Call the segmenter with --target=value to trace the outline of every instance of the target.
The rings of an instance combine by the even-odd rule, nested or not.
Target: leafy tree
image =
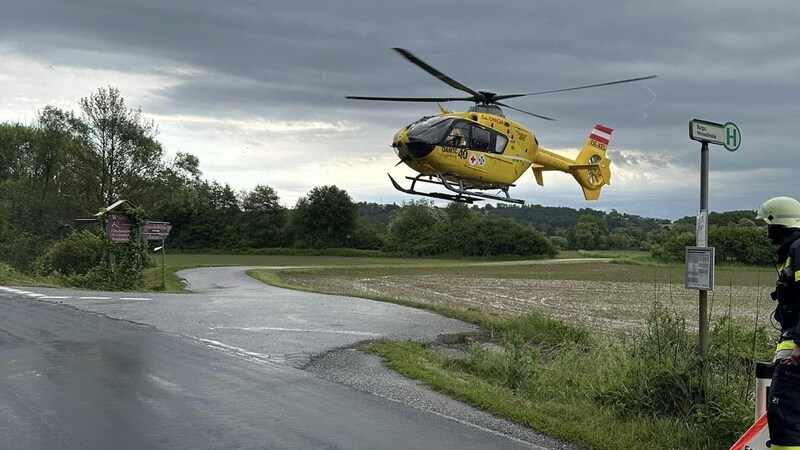
[[[672,261],[674,262],[683,261],[685,257],[685,247],[695,245],[696,241],[696,237],[694,231],[690,232],[686,231],[677,231],[669,234],[667,238],[662,242],[653,246],[651,250],[652,256],[656,259],[664,261]]]
[[[228,184],[222,185],[216,182],[210,183],[204,181],[195,185],[188,193],[189,197],[185,199],[189,205],[190,211],[183,228],[184,239],[188,241],[193,248],[242,248],[241,236],[237,234],[237,220],[240,216],[238,201],[235,193]]]
[[[380,223],[359,217],[353,238],[349,244],[358,249],[375,250],[383,249],[386,244],[386,228]]]
[[[437,243],[439,248],[438,253],[445,254],[453,256],[473,254],[469,241],[477,234],[481,223],[484,222],[484,218],[479,214],[472,210],[462,203],[450,202],[442,210],[444,217],[432,228],[431,232],[434,233],[433,239]]]
[[[33,175],[31,186],[35,194],[35,201],[31,205],[35,220],[35,229],[37,233],[56,237],[65,235],[72,227],[74,219],[84,217],[89,212],[96,211],[99,206],[90,196],[85,195],[86,190],[81,180],[85,175],[85,169],[73,157],[83,146],[83,141],[74,128],[76,119],[73,114],[47,105],[39,114],[35,127],[36,137],[33,147],[33,158],[32,162]]]
[[[742,214],[737,213],[725,216],[726,220],[718,220],[714,222],[727,224],[709,226],[708,237],[709,246],[715,247],[716,258],[717,262],[732,262],[753,265],[763,265],[772,263],[774,250],[767,238],[764,230]],[[654,245],[651,252],[654,258],[666,261],[683,261],[685,256],[685,247],[696,245],[696,234],[693,221],[690,227],[687,221],[682,221],[659,239],[658,244]]]
[[[348,245],[354,237],[358,220],[358,209],[347,192],[333,185],[316,187],[306,196],[300,198],[297,202],[289,223],[290,232],[293,237],[295,246],[307,248],[327,248],[344,247]]]
[[[450,203],[443,209],[434,208],[431,203],[423,200],[404,204],[392,218],[389,227],[389,239],[387,249],[420,256],[446,255],[453,256],[553,256],[557,253],[556,249],[543,234],[531,226],[524,226],[508,218],[488,219],[462,204]]]
[[[568,232],[568,238],[572,249],[594,250],[599,249],[606,249],[608,240],[608,227],[604,217],[594,215],[584,214],[579,217],[577,222]]]
[[[362,202],[355,203],[358,208],[359,216],[371,222],[379,223],[384,226],[388,225],[392,214],[400,208],[400,206],[393,204],[384,205],[382,204]]]
[[[509,218],[485,220],[479,224],[475,234],[465,239],[465,255],[470,256],[555,256],[558,252],[551,242],[547,239],[545,235],[531,226],[524,226],[510,219]]]
[[[764,231],[758,227],[747,224],[743,226],[722,226],[711,228],[708,236],[710,245],[715,247],[717,261],[736,262],[753,265],[767,265],[773,262],[774,251]]]
[[[85,148],[77,155],[84,168],[85,181],[91,188],[97,202],[103,205],[108,205],[121,198],[125,198],[135,202],[140,189],[146,185],[146,181],[155,177],[160,173],[163,153],[162,145],[154,139],[158,132],[153,121],[144,119],[141,114],[141,110],[128,108],[118,89],[111,87],[101,89],[80,101],[82,116],[75,124],[75,128],[85,141]]]
[[[426,255],[435,254],[440,250],[434,237],[430,232],[436,224],[443,220],[442,214],[433,208],[432,202],[424,200],[413,200],[405,204],[392,215],[388,228],[387,249],[391,251],[398,251],[414,255]]]
[[[240,234],[246,238],[245,246],[253,248],[276,247],[283,245],[285,240],[283,231],[287,222],[287,209],[280,204],[279,196],[273,188],[263,185],[257,185],[253,190],[242,193],[241,202],[242,217],[239,222],[240,226]]]

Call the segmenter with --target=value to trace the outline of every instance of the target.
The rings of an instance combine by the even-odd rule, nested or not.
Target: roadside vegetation
[[[411,342],[380,341],[366,348],[380,355],[388,366],[408,377],[420,380],[437,390],[553,437],[590,449],[646,448],[651,449],[727,449],[753,421],[753,388],[752,371],[755,361],[767,358],[769,351],[753,353],[753,347],[770,348],[764,331],[748,332],[723,319],[714,323],[711,335],[708,383],[705,387],[699,375],[699,362],[695,355],[696,336],[687,330],[687,325],[655,305],[645,333],[620,340],[591,335],[581,328],[569,327],[536,314],[510,319],[492,330],[495,338],[465,339],[463,357],[430,345]],[[487,347],[486,342],[495,343],[496,347]]]
[[[478,335],[459,336],[444,345],[389,341],[374,342],[362,347],[381,356],[388,366],[435,389],[539,431],[591,449],[647,448],[652,449],[727,449],[753,421],[754,363],[770,359],[773,335],[765,327],[765,313],[753,298],[741,299],[767,279],[768,271],[723,268],[718,275],[736,290],[713,304],[707,381],[701,380],[696,352],[696,304],[689,298],[689,318],[679,306],[687,300],[672,298],[656,286],[683,282],[681,266],[648,266],[648,280],[642,281],[640,265],[599,262],[549,262],[512,265],[485,263],[445,267],[334,267],[310,270],[253,271],[254,276],[272,284],[343,295],[354,295],[427,309],[476,324],[482,329]],[[444,303],[424,288],[425,276],[441,280],[474,280],[469,290],[495,279],[507,284],[519,278],[531,285],[542,279],[564,284],[577,280],[649,285],[650,298],[642,299],[641,291],[615,293],[630,310],[639,308],[633,299],[648,307],[636,320],[640,326],[606,331],[596,320],[590,327],[574,317],[566,323],[541,313],[501,314],[489,304],[501,303],[509,292],[495,288],[467,307],[464,298]],[[570,314],[614,314],[614,310],[591,311],[596,305],[573,309],[570,294],[562,294],[564,309]],[[447,298],[452,291],[440,281],[435,290]],[[392,289],[398,285],[410,286],[404,294]],[[370,284],[370,280],[385,280],[384,288]],[[747,308],[743,314],[733,315],[734,308]],[[626,258],[639,259],[639,254],[626,254]],[[760,313],[761,324],[753,324]]]

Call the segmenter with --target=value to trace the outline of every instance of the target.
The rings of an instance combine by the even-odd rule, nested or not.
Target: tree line
[[[354,202],[347,192],[335,186],[318,186],[299,199],[291,209],[283,205],[276,190],[266,184],[238,192],[226,184],[203,179],[198,157],[180,152],[170,159],[158,139],[158,125],[144,118],[140,109],[128,107],[118,88],[101,88],[78,102],[78,113],[46,105],[30,124],[0,123],[0,260],[21,271],[66,271],[52,268],[53,254],[80,253],[90,235],[102,237],[102,229],[75,219],[89,218],[118,199],[126,199],[152,219],[170,222],[173,226],[168,242],[170,249],[190,251],[213,250],[241,252],[280,248],[322,249],[345,248],[420,256],[481,257],[553,257],[561,250],[649,250],[657,259],[677,261],[683,258],[683,246],[693,244],[694,218],[686,218],[673,222],[620,213],[535,205],[498,205],[470,206],[454,203],[440,208],[425,200],[410,201],[398,206]],[[768,263],[771,250],[762,229],[753,222],[754,211],[712,213],[709,220],[710,243],[724,261],[758,264]],[[62,248],[68,238],[82,243]]]

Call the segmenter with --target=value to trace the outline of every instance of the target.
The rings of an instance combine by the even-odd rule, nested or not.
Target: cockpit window
[[[494,148],[494,152],[499,154],[503,153],[504,149],[508,142],[508,140],[505,136],[498,134],[496,136],[496,140]]]
[[[469,124],[465,122],[457,122],[453,127],[447,136],[445,140],[444,145],[448,146],[459,147],[466,147],[469,137]]]
[[[491,136],[489,131],[485,129],[477,127],[473,127],[472,132],[472,138],[470,147],[477,150],[481,150],[485,151],[489,149],[490,136]]]
[[[432,117],[432,118],[415,123],[411,125],[407,134],[409,138],[411,138],[430,143],[439,143],[445,135],[449,127],[453,120],[452,118]]]

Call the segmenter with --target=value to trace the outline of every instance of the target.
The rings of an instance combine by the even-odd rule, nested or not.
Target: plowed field
[[[521,267],[489,267],[406,269],[373,268],[367,269],[332,269],[309,271],[283,271],[279,275],[284,281],[322,292],[359,296],[409,300],[464,309],[475,309],[507,316],[514,316],[536,311],[569,323],[577,323],[605,331],[633,332],[645,326],[647,316],[657,302],[696,326],[698,319],[698,291],[684,289],[682,269],[660,269],[604,263],[562,264],[555,265],[528,265]],[[769,275],[750,273],[742,270],[722,271],[718,269],[716,289],[709,293],[710,316],[712,320],[722,315],[728,315],[740,322],[770,327],[769,316],[774,306],[768,295],[772,287]]]

